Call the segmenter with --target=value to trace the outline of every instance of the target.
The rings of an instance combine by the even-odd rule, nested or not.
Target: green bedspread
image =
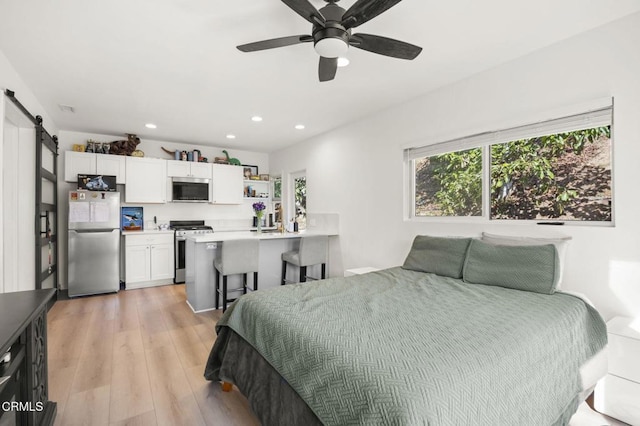
[[[606,326],[598,313],[579,298],[560,293],[549,295],[467,283],[454,279],[396,268],[369,274],[287,286],[246,295],[233,304],[218,323],[218,327],[229,327],[251,344],[281,375],[326,425],[545,425],[566,424],[576,409],[581,388],[579,366],[606,345]]]

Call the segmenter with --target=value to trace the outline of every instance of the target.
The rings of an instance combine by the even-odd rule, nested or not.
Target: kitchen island
[[[262,290],[280,286],[282,261],[280,255],[284,252],[298,249],[300,240],[306,235],[328,235],[319,233],[288,233],[266,232],[260,233],[245,231],[236,232],[219,232],[186,237],[186,275],[185,280],[187,297],[187,301],[194,312],[198,312],[215,309],[215,276],[213,263],[225,241],[244,239],[260,239],[258,290]],[[241,275],[229,277],[228,286],[230,290],[241,287]],[[320,266],[308,267],[308,275],[320,277]],[[291,273],[291,279],[297,272],[294,268],[289,268]],[[249,287],[252,287],[252,278],[249,276]]]

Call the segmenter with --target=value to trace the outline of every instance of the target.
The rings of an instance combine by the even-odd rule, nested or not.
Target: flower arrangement
[[[252,207],[257,218],[260,219],[263,217],[266,206],[265,205],[262,201],[258,201],[260,202],[253,203]]]
[[[253,203],[252,207],[257,218],[257,232],[261,234],[262,226],[262,218],[264,214],[266,206],[265,205],[262,201],[258,201],[260,202]]]

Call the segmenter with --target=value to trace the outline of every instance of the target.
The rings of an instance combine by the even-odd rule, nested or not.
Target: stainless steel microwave
[[[210,201],[210,179],[202,178],[172,177],[170,183],[170,201],[175,202],[200,202],[205,203]]]

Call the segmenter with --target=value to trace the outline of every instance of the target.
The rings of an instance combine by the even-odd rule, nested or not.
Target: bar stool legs
[[[222,276],[222,291],[220,291],[220,272],[216,270],[215,273],[215,305],[216,311],[220,306],[220,292],[222,295],[222,311],[225,312],[228,304],[229,303],[227,287],[227,276],[225,275]],[[243,282],[242,293],[247,295],[248,285],[248,274],[244,272],[243,277]],[[253,272],[253,291],[258,290],[258,272]]]
[[[215,308],[216,310],[219,309],[219,272],[214,267],[215,277]]]
[[[315,278],[307,276],[307,266],[299,266],[299,282],[306,282],[308,278],[315,279]],[[282,261],[282,270],[281,285],[285,285],[286,281],[287,261]],[[326,264],[322,262],[321,267],[321,279],[326,279]]]
[[[281,285],[285,285],[286,283],[286,275],[287,263],[284,259],[282,262],[282,270]]]

